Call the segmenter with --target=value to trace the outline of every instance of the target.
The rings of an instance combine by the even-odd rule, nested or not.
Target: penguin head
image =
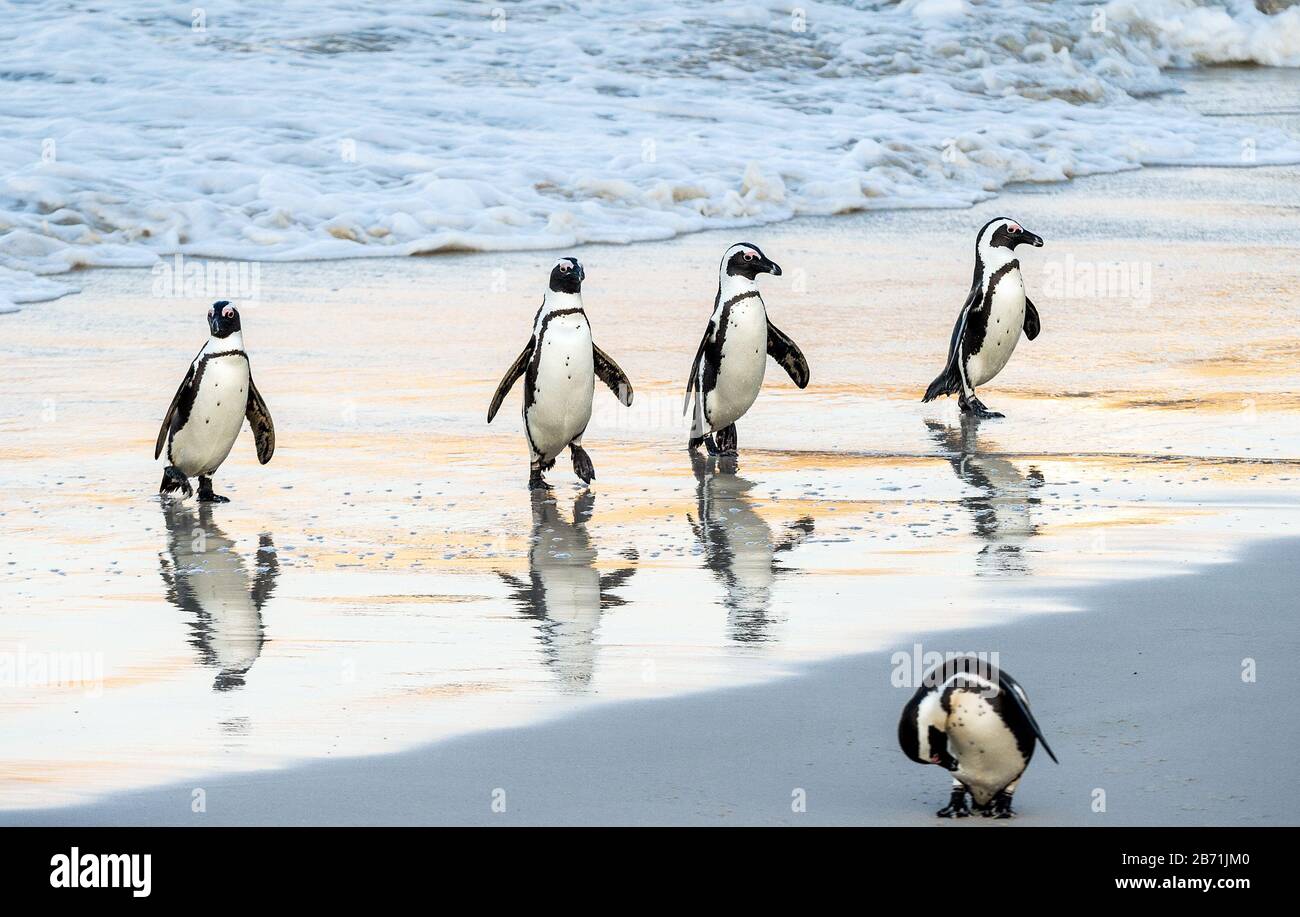
[[[759,273],[769,273],[775,276],[780,276],[782,271],[779,265],[767,258],[755,244],[745,242],[733,244],[724,255],[722,262],[722,275],[727,276],[739,276],[753,281]]]
[[[208,312],[208,321],[212,337],[221,339],[241,330],[240,316],[235,307],[227,301],[218,301],[211,306]]]
[[[992,219],[982,227],[977,236],[977,251],[982,248],[1014,250],[1018,244],[1029,244],[1035,247],[1040,247],[1045,243],[1041,237],[1027,230],[1017,221],[1004,217]]]
[[[948,751],[946,734],[940,727],[944,720],[940,696],[932,687],[922,686],[905,707],[900,718],[898,733],[900,748],[909,759],[917,763],[938,765],[949,771],[956,769],[957,763]]]
[[[585,273],[580,263],[574,257],[563,257],[556,262],[550,274],[549,287],[550,291],[560,293],[576,294],[580,292],[582,282],[585,278]]]

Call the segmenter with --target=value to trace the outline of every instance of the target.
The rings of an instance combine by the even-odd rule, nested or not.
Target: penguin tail
[[[960,390],[961,383],[956,370],[955,366],[950,366],[930,383],[923,398],[923,404],[934,400],[938,397],[952,394]]]

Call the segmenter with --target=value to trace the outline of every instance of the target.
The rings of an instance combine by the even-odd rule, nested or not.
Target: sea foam
[[[1187,0],[1034,3],[1021,0],[907,0],[891,2],[704,3],[675,0],[426,4],[408,0],[214,4],[185,16],[164,14],[152,0],[120,0],[90,12],[51,2],[8,7],[0,21],[0,125],[0,308],[76,292],[58,276],[80,266],[150,266],[168,254],[259,261],[406,255],[452,250],[517,250],[667,238],[684,232],[867,209],[970,206],[1011,182],[1050,182],[1155,164],[1300,163],[1300,143],[1279,132],[1197,115],[1180,105],[1164,68],[1231,62],[1300,66],[1300,7],[1267,17],[1248,2],[1198,3]]]

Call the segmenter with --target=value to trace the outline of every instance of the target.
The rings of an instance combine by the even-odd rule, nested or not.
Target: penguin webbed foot
[[[999,819],[1009,819],[1014,817],[1015,813],[1012,807],[1012,795],[1005,792],[999,792],[994,797],[990,804],[982,810],[981,814],[985,817]]]
[[[969,400],[962,396],[959,400],[959,407],[962,414],[971,415],[979,419],[1001,419],[1006,416],[1002,413],[989,410],[978,397],[972,396]]]
[[[165,467],[159,490],[159,494],[168,494],[179,491],[184,498],[192,495],[193,490],[187,477],[176,468],[170,465]]]
[[[548,491],[552,489],[550,484],[544,479],[540,468],[533,468],[530,473],[528,484],[529,490],[543,490]]]
[[[936,812],[937,817],[954,819],[969,817],[972,813],[967,801],[967,793],[965,788],[954,788],[947,806]]]
[[[575,475],[585,484],[589,484],[595,479],[594,466],[587,452],[579,445],[571,444],[570,447]]]
[[[738,439],[736,427],[734,422],[716,433],[716,447],[719,455],[730,457],[738,456]]]
[[[229,498],[213,492],[211,478],[206,476],[200,476],[199,480],[198,501],[206,503],[226,503],[230,502]]]
[[[707,435],[703,436],[688,438],[687,450],[692,453],[698,454],[699,445],[705,444],[708,439]],[[711,450],[709,454],[713,454]]]

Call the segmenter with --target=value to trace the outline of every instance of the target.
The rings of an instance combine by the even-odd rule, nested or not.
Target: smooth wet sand
[[[282,772],[203,780],[207,812],[191,813],[192,784],[179,784],[73,809],[8,813],[3,821],[14,824],[325,825],[925,825],[947,798],[949,781],[944,771],[905,762],[893,741],[898,711],[913,689],[892,686],[896,663],[884,652],[807,665],[795,676],[769,683],[591,710],[554,723],[491,732],[385,757],[317,763]],[[1291,692],[1285,673],[1297,649],[1293,575],[1300,539],[1258,544],[1235,563],[1162,579],[1116,583],[1075,593],[1085,613],[945,634],[941,644],[1016,660],[1018,679],[1040,686],[1030,696],[1061,764],[1038,751],[1016,796],[1018,816],[1009,822],[973,818],[944,824],[969,828],[1020,825],[1296,825],[1300,809],[1275,756],[1294,751],[1294,731],[1278,726]],[[1257,681],[1242,679],[1244,659],[1255,662]]]
[[[128,802],[111,794],[163,784],[231,793],[217,820],[477,821],[484,774],[521,788],[536,821],[765,821],[785,818],[795,758],[832,788],[816,820],[880,822],[928,817],[943,783],[893,748],[899,691],[875,689],[879,653],[902,649],[994,651],[1028,689],[1063,765],[1035,761],[1022,808],[1049,822],[1086,820],[1078,789],[1122,785],[1122,821],[1296,820],[1274,764],[1297,751],[1295,730],[1270,732],[1270,754],[1243,758],[1230,723],[1262,725],[1270,708],[1219,705],[1241,681],[1224,656],[1204,690],[1163,676],[1144,686],[1151,706],[1132,708],[1110,668],[1143,652],[1161,672],[1184,671],[1242,623],[1235,660],[1294,648],[1293,604],[1269,604],[1294,574],[1294,541],[1273,544],[1260,586],[1229,562],[1259,540],[1299,534],[1297,169],[1157,170],[1012,192],[972,211],[865,214],[576,252],[588,271],[585,300],[598,343],[619,361],[638,389],[631,411],[600,389],[586,441],[599,478],[585,495],[562,462],[553,473],[554,504],[530,500],[516,390],[492,427],[482,420],[497,380],[525,341],[553,253],[472,254],[373,262],[263,265],[260,301],[242,305],[254,374],[278,424],[277,457],[259,468],[246,432],[216,483],[234,501],[209,512],[159,506],[152,439],[181,373],[204,337],[205,300],[154,299],[147,271],[86,271],[81,295],[0,317],[6,382],[0,394],[1,653],[38,659],[83,652],[102,664],[102,679],[65,687],[30,678],[0,691],[0,821],[186,820],[171,794]],[[772,319],[806,350],[814,381],[801,393],[772,365],[760,402],[741,425],[739,472],[695,471],[682,448],[681,389],[712,301],[717,256],[735,238],[753,239],[786,270],[763,284]],[[987,217],[1010,213],[1049,241],[1023,261],[1045,330],[981,396],[1007,420],[963,428],[950,401],[920,406],[970,279],[970,236]],[[1152,297],[1043,294],[1050,264],[1149,265]],[[1141,582],[1194,568],[1206,591],[1234,587],[1237,603],[1208,603],[1184,624],[1185,594]],[[1214,789],[1214,804],[1184,803],[1171,760]],[[1096,658],[1106,673],[1087,713],[1071,707]],[[444,797],[420,796],[426,766],[446,753]],[[546,759],[571,781],[528,782],[530,755]],[[372,769],[400,785],[344,793]],[[326,801],[298,797],[307,780],[335,781]],[[319,770],[325,758],[410,752]],[[1254,702],[1271,697],[1263,663]],[[1178,719],[1190,696],[1208,712]],[[107,809],[48,808],[107,799]],[[282,782],[246,781],[276,767]]]

